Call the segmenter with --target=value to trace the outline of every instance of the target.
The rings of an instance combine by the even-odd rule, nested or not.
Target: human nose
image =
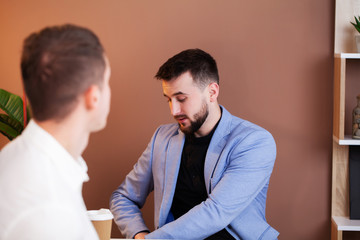
[[[176,101],[172,101],[170,104],[171,115],[172,114],[174,116],[178,115],[181,111],[180,112],[181,107],[180,109],[180,104]]]

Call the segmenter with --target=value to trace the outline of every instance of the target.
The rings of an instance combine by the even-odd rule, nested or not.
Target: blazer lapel
[[[214,171],[220,158],[221,153],[226,143],[226,136],[230,133],[231,123],[231,115],[225,108],[221,106],[222,110],[222,115],[220,121],[216,130],[215,131],[207,151],[205,162],[204,171],[204,175],[207,192],[210,194],[211,192],[211,179]]]
[[[204,175],[206,187],[208,193],[211,193],[211,184],[210,186],[212,176],[215,169],[220,158],[221,153],[226,143],[226,141],[221,136],[221,139],[214,139],[214,136],[209,146],[206,157],[205,162],[204,171]]]
[[[171,206],[176,186],[177,179],[180,165],[182,152],[185,138],[184,134],[178,129],[178,134],[170,139],[168,149],[166,154],[165,167],[165,171],[164,188],[162,201],[160,210],[159,223],[159,227],[163,226],[166,222]]]

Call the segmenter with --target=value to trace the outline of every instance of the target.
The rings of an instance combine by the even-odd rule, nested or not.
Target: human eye
[[[177,101],[181,103],[186,101],[186,97],[179,97],[178,96]]]

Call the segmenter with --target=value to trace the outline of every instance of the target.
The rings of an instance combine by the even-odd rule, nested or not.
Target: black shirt
[[[190,210],[190,209],[199,204],[207,198],[207,193],[205,185],[204,174],[204,165],[206,153],[209,144],[212,136],[212,133],[206,136],[198,138],[191,136],[186,137],[181,159],[181,162],[175,192],[171,210],[173,214],[175,219],[179,218],[181,216]]]
[[[176,220],[195,206],[206,200],[208,196],[207,194],[204,177],[204,166],[207,150],[214,132],[217,126],[217,124],[209,135],[197,138],[194,136],[186,136],[182,154],[180,167],[174,196],[171,211]],[[224,228],[223,230],[206,239],[234,239]]]

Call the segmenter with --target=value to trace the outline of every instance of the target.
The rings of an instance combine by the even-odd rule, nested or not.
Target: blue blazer
[[[179,129],[178,123],[160,126],[156,131],[146,149],[124,181],[112,195],[110,202],[110,209],[114,215],[114,219],[120,230],[127,238],[133,238],[136,233],[148,229],[145,224],[140,210],[143,206],[149,193],[154,191],[154,222],[156,230],[147,235],[146,238],[155,239],[203,239],[219,231],[224,228],[237,239],[261,239],[272,240],[276,239],[279,233],[266,222],[265,213],[266,198],[270,178],[273,168],[276,155],[276,146],[272,135],[261,127],[231,115],[222,105],[222,117],[209,145],[205,161],[204,175],[208,196],[207,200],[196,206],[181,217],[174,221],[170,210],[175,190],[185,136]]]

